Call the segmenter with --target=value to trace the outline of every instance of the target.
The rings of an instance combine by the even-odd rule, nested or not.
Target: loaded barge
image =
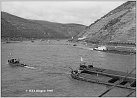
[[[93,65],[85,65],[85,63],[81,64],[80,65],[80,66],[78,70],[72,70],[71,73],[71,77],[75,79],[89,82],[101,84],[112,86],[116,85],[116,86],[117,87],[129,89],[134,90],[136,90],[136,76],[135,74],[131,74],[125,73],[127,72],[113,71],[115,70],[105,69],[101,68],[93,67]],[[129,75],[126,77],[127,74]],[[115,84],[119,84],[117,85]]]

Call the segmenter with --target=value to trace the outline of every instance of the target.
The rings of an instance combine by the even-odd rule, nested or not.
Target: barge
[[[110,86],[114,86],[115,85],[117,87],[129,89],[134,90],[136,90],[136,75],[131,73],[130,74],[126,73],[127,72],[113,71],[115,70],[105,69],[101,68],[93,67],[93,65],[85,65],[85,62],[84,64],[80,64],[80,66],[78,70],[72,70],[71,73],[71,77],[75,79],[88,82],[101,84]],[[127,74],[129,75],[127,76],[126,76]]]

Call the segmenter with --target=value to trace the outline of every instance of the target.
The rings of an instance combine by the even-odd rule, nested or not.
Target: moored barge
[[[72,70],[71,75],[71,77],[75,79],[89,82],[94,83],[102,84],[105,85],[114,86],[115,84],[119,84],[115,86],[117,87],[129,89],[135,90],[136,88],[136,75],[131,73],[132,74],[128,74],[128,76],[129,77],[125,77],[127,74],[126,72],[114,71],[115,70],[105,69],[101,68],[93,67],[93,65],[85,65],[85,62],[84,64],[80,64],[80,66],[78,70]]]

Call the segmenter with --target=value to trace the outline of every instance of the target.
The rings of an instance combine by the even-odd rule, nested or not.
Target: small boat
[[[12,66],[16,66],[23,67],[28,65],[20,63],[20,60],[18,59],[13,58],[9,60],[8,59],[8,64]]]
[[[31,40],[32,44],[34,41],[35,40]]]
[[[77,46],[75,43],[73,46]]]
[[[135,90],[136,88],[136,75],[134,74],[129,74],[128,77],[125,77],[127,73],[126,72],[116,71],[108,69],[99,68],[95,67],[92,65],[87,65],[84,63],[82,64],[81,62],[79,69],[77,70],[72,70],[71,73],[71,77],[75,79],[88,82],[101,84],[111,86],[117,85],[115,86],[117,87],[129,89]],[[119,83],[118,84],[118,85],[115,84]]]

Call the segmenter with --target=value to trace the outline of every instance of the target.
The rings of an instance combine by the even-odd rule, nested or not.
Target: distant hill
[[[47,28],[56,30],[59,34],[64,34],[65,31],[65,35],[63,36],[70,37],[75,36],[79,34],[80,32],[84,30],[86,26],[79,24],[73,24],[75,23],[68,24],[64,24],[51,22],[38,20],[30,20],[32,21],[39,24],[40,25],[44,27],[48,27]]]
[[[45,21],[35,20],[31,20],[18,17],[19,16],[12,15],[6,12],[1,12],[1,21],[2,27],[1,34],[2,38],[7,38],[7,37],[11,38],[13,37],[17,38],[15,37],[30,38],[71,38],[71,37],[76,35],[80,33],[81,31],[85,29],[86,26],[78,24],[64,24],[51,22]]]
[[[78,36],[74,39],[76,40],[84,40],[89,42],[98,43],[135,43],[136,41],[136,1],[128,1],[115,9],[111,11],[107,14],[94,22],[94,23],[87,27],[84,31],[77,35]]]

